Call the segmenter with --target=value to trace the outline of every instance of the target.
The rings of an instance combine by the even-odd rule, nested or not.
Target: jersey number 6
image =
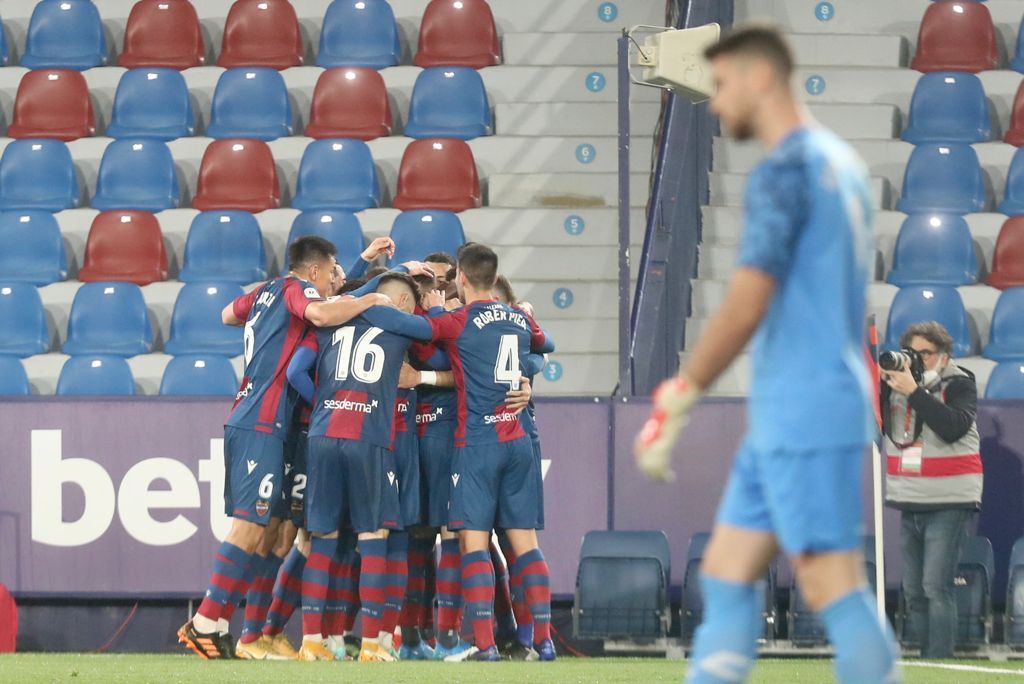
[[[385,360],[385,352],[383,348],[372,341],[383,332],[381,328],[371,327],[353,344],[356,328],[349,326],[338,329],[333,335],[332,344],[339,345],[336,376],[337,381],[344,381],[349,377],[350,369],[353,377],[361,382],[369,384],[378,382],[382,376]]]

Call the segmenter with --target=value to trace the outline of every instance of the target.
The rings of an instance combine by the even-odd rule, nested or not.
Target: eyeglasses
[[[940,352],[932,350],[924,349],[914,349],[923,359],[927,359],[940,353]]]

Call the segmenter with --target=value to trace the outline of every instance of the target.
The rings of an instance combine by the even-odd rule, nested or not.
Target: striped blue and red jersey
[[[444,432],[451,429],[449,424],[456,421],[457,402],[455,389],[451,387],[443,387],[431,385],[419,385],[416,391],[416,427],[418,436],[427,436],[436,431]],[[410,362],[417,370],[436,371],[447,371],[452,369],[447,356],[438,343],[433,342],[416,342],[410,347],[409,354]],[[416,313],[427,314],[422,308],[417,308]]]
[[[414,389],[398,388],[395,403],[395,411],[390,448],[393,450],[395,440],[399,434],[411,432],[415,433],[416,423],[416,407],[417,391]]]
[[[245,373],[228,421],[228,426],[268,433],[284,440],[291,423],[296,396],[287,385],[286,370],[306,328],[305,309],[311,303],[323,299],[311,283],[293,276],[285,276],[267,282],[233,301],[233,312],[238,319],[245,321],[244,340]]]
[[[477,301],[451,313],[441,313],[440,309],[432,310],[431,324],[434,340],[442,343],[449,356],[456,386],[457,411],[458,423],[455,436],[455,447],[511,441],[526,436],[519,418],[505,407],[506,393],[511,389],[518,389],[522,373],[520,359],[524,359],[531,351],[541,353],[553,351],[553,345],[529,314],[496,301]]]

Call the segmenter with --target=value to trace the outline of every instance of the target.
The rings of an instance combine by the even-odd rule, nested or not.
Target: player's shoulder
[[[316,288],[311,282],[294,275],[291,274],[279,277],[276,281],[280,281],[280,288],[283,290],[300,290],[307,299],[314,300],[319,300],[324,299]]]

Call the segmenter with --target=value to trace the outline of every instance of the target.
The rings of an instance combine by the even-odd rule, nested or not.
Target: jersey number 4
[[[348,326],[339,329],[333,334],[332,343],[339,346],[336,373],[336,381],[344,381],[351,375],[362,383],[370,384],[378,382],[382,376],[385,360],[385,352],[383,348],[372,341],[383,332],[381,328],[371,327],[355,342],[355,327]]]
[[[517,335],[501,335],[499,349],[494,368],[494,377],[495,383],[508,385],[511,390],[519,390],[521,375],[519,355],[519,343]]]

